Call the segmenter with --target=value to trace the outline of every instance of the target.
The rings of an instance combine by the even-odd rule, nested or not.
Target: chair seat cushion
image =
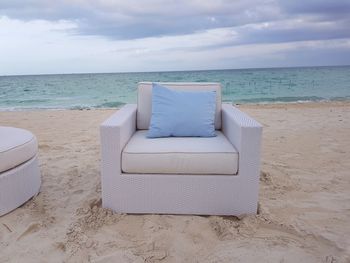
[[[232,175],[237,174],[238,168],[238,152],[219,130],[216,137],[178,137],[156,138],[146,138],[147,130],[142,130],[135,133],[131,138],[125,147],[122,153],[122,172],[127,173],[160,174],[223,174]]]
[[[37,152],[38,148],[36,137],[30,132],[26,130],[17,128],[0,126],[0,172],[3,172],[15,167],[29,160],[35,156]]]

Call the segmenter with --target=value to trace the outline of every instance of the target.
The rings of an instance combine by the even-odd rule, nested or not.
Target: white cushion
[[[142,130],[136,132],[131,138],[125,147],[122,153],[122,171],[125,173],[165,174],[223,174],[232,175],[237,174],[238,168],[238,152],[220,131],[217,131],[217,136],[208,138],[198,137],[172,137],[151,139],[146,137],[147,131]]]
[[[152,111],[152,82],[140,82],[138,86],[137,113],[137,129],[149,129]],[[216,91],[216,102],[215,125],[215,129],[221,129],[221,85],[218,83],[180,83],[182,82],[174,83],[168,83],[164,82],[159,84],[172,89],[194,91],[198,90],[209,91]]]
[[[17,128],[0,126],[0,172],[6,171],[19,165],[29,160],[35,156],[37,152],[38,146],[36,138],[32,133],[26,130]]]

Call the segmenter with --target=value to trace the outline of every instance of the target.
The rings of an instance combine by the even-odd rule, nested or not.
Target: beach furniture
[[[145,136],[150,123],[152,108],[152,82],[140,82],[138,86],[138,94],[137,105],[127,104],[100,125],[101,150],[102,206],[121,213],[197,214],[206,215],[234,215],[257,214],[259,177],[260,151],[261,146],[262,126],[256,121],[230,104],[221,104],[221,85],[217,83],[159,83],[169,88],[180,90],[202,91],[215,90],[217,101],[215,119],[216,137],[205,138],[195,137],[174,137],[150,139]]]
[[[13,210],[21,205],[38,193],[41,184],[41,180],[37,157],[38,145],[36,137],[30,132],[26,130],[17,128],[0,126],[0,216],[5,214]]]

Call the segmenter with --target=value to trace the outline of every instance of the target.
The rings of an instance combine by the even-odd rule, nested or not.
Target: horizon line
[[[250,70],[273,69],[282,69],[305,68],[313,68],[336,67],[350,67],[350,63],[345,65],[326,65],[304,66],[298,66],[266,67],[255,67],[237,68],[233,68],[211,69],[202,69],[180,70],[176,70],[154,71],[131,71],[109,72],[83,72],[61,73],[50,73],[28,74],[14,74],[0,75],[0,77],[6,77],[27,76],[39,76],[62,75],[78,75],[101,74],[127,74],[150,73],[166,73],[187,72],[191,72],[212,71],[216,71],[239,70]]]

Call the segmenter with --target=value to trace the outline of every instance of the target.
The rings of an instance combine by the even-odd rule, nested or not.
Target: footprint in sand
[[[238,221],[235,217],[235,219],[225,219],[219,216],[215,216],[210,218],[209,222],[212,229],[217,236],[221,241],[226,240],[231,240],[237,233],[237,229],[239,225]]]
[[[167,250],[163,248],[157,247],[156,247],[154,242],[150,243],[152,244],[145,244],[142,246],[135,248],[137,249],[133,251],[133,255],[142,257],[143,258],[143,262],[148,263],[153,262],[157,262],[165,260],[168,256],[169,254]]]
[[[44,150],[45,151],[50,149],[50,146],[46,144],[39,144],[39,148],[40,150]]]
[[[66,148],[62,146],[55,146],[51,148],[54,150],[63,150]]]
[[[102,199],[100,198],[96,199],[94,199],[89,202],[89,205],[91,209],[96,206],[97,207],[99,208],[102,207]]]
[[[270,173],[263,171],[261,171],[260,176],[260,181],[261,181],[266,184],[272,184],[272,179]]]
[[[28,235],[36,232],[39,231],[39,230],[41,226],[39,223],[34,223],[30,224],[27,228],[17,239],[18,240],[19,240]]]

